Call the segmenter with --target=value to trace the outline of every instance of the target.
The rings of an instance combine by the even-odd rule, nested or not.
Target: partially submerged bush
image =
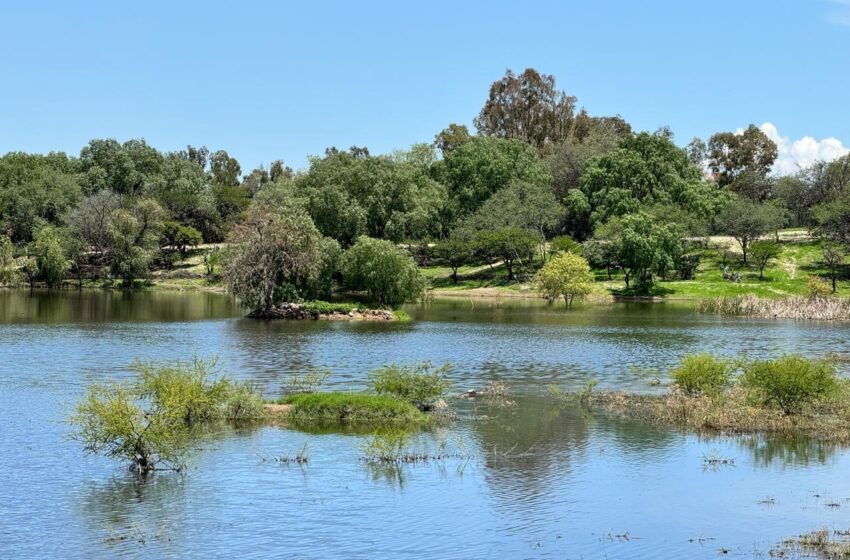
[[[179,469],[196,428],[203,424],[218,420],[241,420],[257,418],[263,415],[263,402],[259,394],[247,384],[231,382],[225,379],[209,380],[215,363],[196,360],[191,364],[178,363],[171,365],[136,364],[134,368],[141,374],[138,380],[94,385],[89,388],[69,420],[75,430],[72,437],[82,442],[87,451],[129,461],[134,469],[142,473],[161,468]]]
[[[685,356],[671,372],[671,377],[678,387],[688,395],[713,394],[719,393],[730,384],[733,367],[729,361],[707,354],[696,354]]]
[[[794,355],[790,355],[773,360],[756,361],[745,366],[741,381],[759,403],[765,405],[776,405],[787,415],[799,412],[802,406],[813,401],[832,396],[840,389],[834,362],[826,359],[810,359]]]
[[[290,417],[297,421],[313,423],[344,424],[414,424],[424,421],[426,417],[422,412],[410,403],[402,399],[386,395],[373,395],[361,393],[331,392],[329,393],[307,393],[291,395],[280,399],[279,403],[293,406]]]
[[[376,370],[369,374],[369,381],[373,389],[380,395],[393,395],[411,403],[421,410],[429,410],[448,390],[451,386],[451,382],[446,378],[446,374],[450,367],[447,363],[440,367],[433,367],[430,362],[423,362],[418,364],[403,366],[392,364]]]
[[[331,374],[330,370],[325,370],[316,368],[312,368],[307,373],[303,374],[292,373],[288,382],[284,388],[284,392],[287,394],[313,393],[324,383]]]

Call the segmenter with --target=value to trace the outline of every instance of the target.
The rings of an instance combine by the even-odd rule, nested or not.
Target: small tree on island
[[[779,244],[774,241],[765,240],[752,243],[750,249],[750,257],[752,262],[759,270],[759,278],[764,279],[764,270],[771,259],[778,257],[781,251]]]
[[[234,226],[229,240],[231,245],[226,254],[224,272],[224,278],[229,290],[247,307],[255,313],[261,313],[269,310],[281,299],[288,297],[302,285],[319,277],[322,259],[320,242],[321,236],[309,216],[300,208],[293,206],[270,210],[252,205],[244,220]]]
[[[566,307],[570,308],[575,298],[581,298],[592,292],[594,279],[588,262],[580,256],[567,252],[563,252],[551,258],[539,271],[536,278],[538,286],[552,302],[556,297],[563,297]]]

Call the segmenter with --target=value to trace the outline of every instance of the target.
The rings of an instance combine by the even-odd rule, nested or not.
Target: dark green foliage
[[[789,355],[773,360],[756,361],[746,365],[741,380],[744,386],[750,390],[757,401],[766,405],[776,405],[786,414],[799,413],[805,404],[834,395],[840,389],[835,364],[827,359],[810,359],[795,355]]]
[[[515,279],[515,264],[524,262],[531,266],[535,251],[542,241],[542,237],[521,228],[513,227],[509,227],[477,233],[473,241],[475,245],[477,254],[489,262],[500,260],[504,263],[507,273],[507,279],[510,281]]]
[[[46,156],[13,152],[0,158],[0,228],[11,237],[13,242],[27,242],[31,240],[36,230],[43,224],[58,224],[60,216],[80,200],[81,192],[78,175],[73,161],[63,153],[51,153]]]
[[[367,293],[371,302],[386,306],[394,307],[419,297],[424,289],[424,282],[414,261],[406,252],[389,241],[370,238],[363,236],[341,256],[340,268],[344,284],[350,290]]]
[[[551,179],[548,167],[533,148],[521,141],[490,137],[474,137],[457,146],[432,167],[432,176],[446,187],[455,214],[461,218],[473,213],[493,194],[516,181],[534,184],[545,187],[549,186]]]
[[[579,212],[586,212],[591,225],[601,224],[612,218],[636,212],[650,205],[659,204],[677,205],[688,212],[700,216],[710,217],[716,212],[724,197],[716,188],[702,180],[700,170],[690,162],[686,153],[663,134],[650,134],[643,132],[628,138],[621,143],[619,148],[589,162],[581,179],[580,189],[567,204],[573,220],[583,219]]]
[[[556,253],[567,252],[582,256],[583,254],[583,246],[570,236],[566,235],[560,235],[562,236],[557,236],[549,240],[548,244],[550,253]]]
[[[402,366],[392,364],[376,370],[369,374],[369,382],[374,391],[380,395],[391,395],[411,403],[421,410],[428,410],[433,407],[437,400],[443,397],[452,384],[446,377],[449,366],[434,367],[428,362],[424,362],[412,365]]]
[[[475,251],[475,245],[471,242],[464,239],[454,237],[449,239],[438,242],[434,247],[433,252],[436,258],[452,269],[452,280],[456,285],[457,279],[458,269],[471,261]]]
[[[324,158],[310,159],[310,170],[296,179],[298,195],[304,198],[311,217],[322,234],[334,238],[344,247],[350,246],[362,235],[399,241],[427,237],[439,237],[444,231],[441,216],[447,203],[445,187],[429,177],[427,168],[419,164],[383,156],[376,157],[344,151],[329,152]]]

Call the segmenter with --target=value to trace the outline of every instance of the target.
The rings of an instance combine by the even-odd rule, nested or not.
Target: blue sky
[[[180,149],[188,143],[226,149],[248,169],[281,157],[292,167],[303,167],[307,155],[322,153],[326,146],[367,145],[374,154],[428,140],[450,122],[470,124],[484,102],[489,84],[510,68],[519,71],[529,66],[556,76],[559,87],[574,95],[593,114],[620,114],[640,130],[669,125],[682,145],[694,136],[770,122],[787,138],[786,153],[793,157],[794,141],[810,135],[817,151],[826,136],[850,145],[850,0],[644,0],[509,2],[432,1],[428,2],[284,2],[243,0],[239,2],[86,2],[16,2],[5,5],[1,18],[0,152],[64,150],[75,154],[91,137],[144,138],[162,150]]]

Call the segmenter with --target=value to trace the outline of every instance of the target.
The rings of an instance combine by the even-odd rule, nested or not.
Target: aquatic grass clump
[[[374,395],[362,393],[331,392],[327,393],[307,393],[286,396],[279,400],[279,404],[292,406],[288,416],[295,422],[326,424],[415,425],[425,423],[429,418],[412,404],[400,398],[387,395]]]
[[[721,315],[772,318],[806,319],[827,320],[850,320],[850,299],[835,297],[805,297],[795,296],[779,299],[762,298],[751,294],[746,295],[705,299],[700,301],[697,308],[700,313],[707,313]]]
[[[430,410],[446,393],[451,386],[451,382],[446,378],[446,374],[450,368],[448,364],[438,367],[433,367],[429,361],[411,365],[400,365],[392,364],[375,370],[369,374],[369,382],[374,391],[380,395],[392,395],[413,404],[422,411]]]
[[[776,405],[787,415],[798,413],[804,404],[835,396],[839,389],[839,385],[834,362],[827,359],[811,360],[800,356],[788,355],[775,360],[755,361],[745,367],[741,380],[742,385],[750,391],[751,396],[764,406]]]
[[[729,361],[709,354],[708,353],[685,356],[671,372],[671,377],[680,390],[689,395],[714,394],[720,392],[730,384],[734,367]]]
[[[797,538],[785,540],[782,544],[769,552],[770,557],[785,558],[809,558],[825,560],[836,560],[850,558],[850,531],[838,530],[832,530],[824,528],[801,535]]]
[[[319,300],[314,300],[305,302],[300,304],[301,308],[306,312],[316,317],[320,315],[341,314],[347,314],[352,312],[365,310],[365,307],[359,304],[336,302],[330,302]]]

